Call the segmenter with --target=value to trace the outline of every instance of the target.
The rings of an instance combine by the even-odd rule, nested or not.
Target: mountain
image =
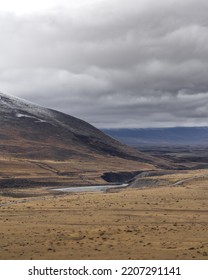
[[[154,158],[131,148],[108,136],[96,128],[84,121],[60,112],[42,107],[24,100],[11,96],[0,93],[0,164],[1,168],[0,172],[1,186],[19,186],[29,185],[73,184],[104,183],[103,174],[110,172],[131,172],[150,169],[154,169],[156,165],[163,165],[164,161],[157,160],[157,163]]]
[[[183,145],[207,145],[208,141],[208,127],[174,127],[172,128],[162,128],[128,129],[103,129],[103,132],[116,139],[128,145],[137,147],[146,145],[153,146],[168,146],[172,145],[176,146]]]
[[[0,120],[1,124],[0,131],[0,137],[1,141],[0,145],[1,149],[1,154],[9,154],[16,157],[34,159],[54,159],[58,160],[69,159],[82,156],[91,157],[94,153],[102,155],[108,155],[127,159],[147,161],[144,154],[137,152],[134,150],[114,139],[108,136],[88,123],[76,118],[60,112],[42,107],[26,101],[13,97],[4,94],[0,94]]]

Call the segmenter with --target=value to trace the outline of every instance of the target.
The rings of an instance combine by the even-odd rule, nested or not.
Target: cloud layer
[[[183,125],[207,125],[208,109],[208,81],[207,77],[208,67],[208,2],[204,0],[155,0],[102,0],[89,2],[89,5],[71,8],[62,6],[44,12],[19,15],[4,12],[0,12],[0,32],[1,36],[0,53],[0,91],[27,99],[41,105],[59,110],[86,120],[98,127],[165,127]]]

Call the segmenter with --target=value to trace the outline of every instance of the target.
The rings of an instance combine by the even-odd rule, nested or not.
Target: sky
[[[61,111],[84,120],[100,128],[130,128],[153,127],[194,126],[208,126],[208,0],[62,0],[0,0],[0,92],[20,97],[46,107]]]

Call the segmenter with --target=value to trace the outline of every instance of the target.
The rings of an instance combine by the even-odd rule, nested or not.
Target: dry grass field
[[[104,157],[96,154],[92,159],[87,158],[85,159],[74,158],[70,160],[61,161],[45,160],[34,160],[10,158],[4,158],[0,157],[0,193],[5,190],[3,187],[9,190],[13,187],[17,188],[22,187],[66,186],[86,185],[97,184],[105,184],[106,182],[101,177],[103,173],[112,171],[116,172],[133,171],[143,171],[156,168],[152,165],[147,163],[134,161],[111,156]]]
[[[33,192],[33,197],[28,197],[31,189],[19,190],[19,196],[12,198],[8,196],[0,196],[0,203],[7,205],[1,206],[0,219],[0,237],[1,259],[208,259],[208,170],[197,170],[183,173],[158,176],[156,182],[161,179],[166,185],[141,189],[135,188],[129,188],[117,191],[115,189],[105,193],[79,193],[75,194],[65,193],[58,195],[52,193],[50,189],[38,188]],[[21,192],[23,197],[26,192],[26,198],[21,198]]]

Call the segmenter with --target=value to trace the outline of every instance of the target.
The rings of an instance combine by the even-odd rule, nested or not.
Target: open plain
[[[139,180],[136,186],[120,190],[111,190],[105,193],[56,193],[46,188],[36,188],[32,196],[27,195],[33,191],[25,189],[14,190],[19,194],[14,197],[2,195],[0,199],[1,206],[0,219],[0,237],[1,259],[208,259],[208,207],[207,203],[208,197],[208,170],[196,170],[163,175],[148,178],[156,183],[144,188],[139,188]],[[158,184],[162,179],[163,184]]]

